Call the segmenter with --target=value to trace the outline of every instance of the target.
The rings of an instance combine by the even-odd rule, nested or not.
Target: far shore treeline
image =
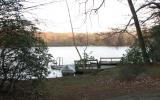
[[[105,32],[101,32],[99,33],[75,33],[76,43],[79,46],[87,46],[85,45],[92,46],[128,46],[132,44],[133,42],[134,44],[135,37],[127,33],[119,33]],[[73,46],[73,38],[71,33],[63,33],[47,32],[40,32],[36,34],[38,35],[36,36],[42,37],[45,41],[46,43],[47,41],[48,46]]]

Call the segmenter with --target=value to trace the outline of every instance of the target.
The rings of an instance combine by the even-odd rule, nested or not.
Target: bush
[[[144,63],[143,56],[142,58],[142,53],[140,47],[136,44],[138,43],[134,43],[126,52],[128,52],[122,56],[124,57],[122,57],[120,63],[123,64],[140,64]]]
[[[142,35],[144,35],[146,50],[147,53],[150,61],[152,63],[160,63],[160,45],[159,47],[160,41],[160,25],[157,25],[153,26],[150,30],[149,28],[148,32],[144,32],[144,34]],[[144,62],[142,55],[142,52],[140,46],[139,48],[138,40],[136,40],[134,44],[126,51],[128,53],[124,55],[123,56],[121,60],[121,63],[124,64],[143,64]]]

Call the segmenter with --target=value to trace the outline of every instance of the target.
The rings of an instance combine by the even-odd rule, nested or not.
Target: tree
[[[19,80],[26,80],[34,78],[39,78],[37,79],[45,78],[48,74],[49,73],[48,68],[49,65],[52,61],[52,57],[48,52],[47,48],[44,41],[39,37],[36,37],[36,32],[37,28],[29,21],[25,19],[21,13],[22,8],[23,10],[23,5],[20,3],[25,0],[2,0],[0,3],[0,48],[1,46],[0,53],[0,89],[2,90],[4,89],[10,92],[12,91],[14,87],[16,82]],[[9,84],[4,84],[7,82]]]
[[[160,29],[160,25],[156,25],[154,26],[150,29],[145,29],[147,30],[143,31],[145,37],[145,41],[147,50],[148,58],[149,59],[151,60],[151,63],[160,63],[160,52],[159,54],[160,48],[159,46],[160,42],[160,33],[159,35]],[[137,64],[144,63],[143,58],[142,60],[142,55],[140,47],[139,47],[137,42],[136,42],[127,50],[127,54],[123,55],[122,59],[121,60],[122,63],[127,64]]]
[[[158,18],[159,17],[160,19],[159,15],[160,11],[160,2],[159,4],[158,0],[145,0],[143,5],[141,6],[140,6],[136,11],[132,2],[134,0],[127,0],[132,14],[132,18],[129,21],[129,22],[123,30],[119,31],[119,33],[122,33],[127,32],[127,29],[130,24],[132,19],[134,20],[134,25],[135,25],[138,38],[140,48],[141,48],[143,60],[145,61],[145,63],[151,62],[150,61],[148,58],[147,50],[146,49],[146,45],[144,41],[144,37],[143,37],[141,28],[140,24],[143,24],[149,20],[154,18]],[[82,2],[80,2],[80,4],[84,4],[85,6],[85,11],[84,11],[86,15],[89,13],[94,12],[92,11],[97,12],[98,12],[99,9],[104,5],[105,1],[105,0],[98,1],[101,2],[99,5],[96,5],[94,0],[93,1],[92,0],[93,4],[89,10],[88,12],[87,9],[87,3],[91,2],[89,1],[91,0],[86,0]],[[143,9],[144,8],[146,8],[147,7],[152,9],[152,11],[151,15],[144,20],[143,21],[139,21],[138,19],[137,12]]]
[[[140,47],[141,47],[142,55],[145,63],[149,63],[150,62],[148,58],[148,54],[147,54],[144,40],[141,29],[137,15],[135,9],[133,5],[132,0],[128,0],[128,2],[130,9],[132,13],[133,18],[134,20],[137,33]]]
[[[73,29],[72,18],[71,18],[69,6],[67,0],[65,0],[67,8],[69,19],[72,33],[73,45],[74,45],[77,52],[80,58],[81,61],[82,57],[77,46],[75,38],[75,34]]]

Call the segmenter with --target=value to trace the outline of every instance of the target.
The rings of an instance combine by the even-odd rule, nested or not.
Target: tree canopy
[[[36,36],[37,30],[36,32],[37,29],[33,23],[24,18],[24,17],[20,10],[24,9],[23,8],[22,1],[26,1],[24,0],[1,0],[0,5],[0,86],[3,91],[3,89],[8,90],[8,91],[12,90],[15,84],[18,80],[26,80],[34,78],[38,78],[39,79],[44,78],[48,75],[49,71],[49,65],[52,61],[52,56],[49,54],[45,43],[44,40],[39,37]],[[6,89],[6,82],[10,82],[7,85],[8,88]]]

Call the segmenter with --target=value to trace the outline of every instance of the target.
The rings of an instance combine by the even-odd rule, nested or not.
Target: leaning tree
[[[159,18],[160,12],[160,4],[159,0],[144,0],[144,4],[143,4],[137,9],[136,10],[132,1],[137,1],[135,0],[119,0],[120,2],[125,1],[127,2],[130,10],[132,14],[132,17],[131,18],[125,27],[125,28],[117,32],[128,32],[127,30],[130,25],[135,25],[136,31],[138,37],[137,41],[138,39],[138,44],[141,49],[142,53],[142,56],[145,63],[146,63],[150,62],[147,52],[143,34],[142,35],[142,30],[141,25],[143,25],[149,21],[152,20],[156,21],[153,23],[159,23],[160,17]],[[96,14],[103,5],[104,5],[106,0],[99,0],[100,4],[99,2],[97,6],[96,2],[98,2],[99,1],[91,0],[76,0],[80,5],[84,5],[85,9],[84,7],[84,13],[86,14],[86,18],[88,13],[89,15],[93,12],[96,12]],[[145,8],[146,8],[150,10],[149,12],[150,12],[147,17],[143,20],[139,20],[138,16],[137,15],[138,12],[144,9]],[[134,20],[134,24],[131,24],[131,21]],[[92,5],[89,7],[87,6]],[[92,4],[89,3],[93,2],[92,3]]]

